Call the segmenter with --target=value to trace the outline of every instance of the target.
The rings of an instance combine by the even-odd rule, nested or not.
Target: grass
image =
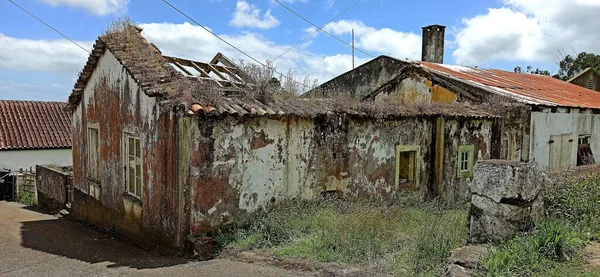
[[[392,272],[399,276],[442,276],[450,251],[464,244],[467,237],[466,211],[459,209],[444,209],[433,204],[424,204],[416,206],[403,206],[380,203],[329,200],[321,202],[291,202],[282,204],[267,214],[261,215],[245,228],[233,229],[218,235],[218,239],[225,248],[248,250],[253,249],[266,250],[281,258],[299,258],[316,262],[334,262],[344,264],[358,265],[369,270],[388,273]]]
[[[600,276],[600,270],[585,266],[580,255],[581,249],[591,240],[598,240],[600,232],[600,175],[595,175],[585,179],[559,182],[545,189],[545,199],[547,211],[547,219],[531,233],[523,234],[511,240],[505,242],[495,247],[490,255],[483,261],[481,275],[486,276]]]

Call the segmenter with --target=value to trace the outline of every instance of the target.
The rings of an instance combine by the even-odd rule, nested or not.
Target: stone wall
[[[62,209],[68,205],[71,201],[70,197],[73,183],[72,180],[72,174],[69,167],[66,172],[63,168],[56,168],[38,165],[36,168],[36,186],[38,198],[38,206],[52,212]]]
[[[474,243],[497,243],[514,236],[519,232],[529,231],[544,218],[543,196],[542,192],[549,179],[545,174],[538,170],[534,164],[512,162],[501,160],[480,161],[475,165],[473,181],[469,184],[471,192],[471,200],[469,230],[469,242]]]

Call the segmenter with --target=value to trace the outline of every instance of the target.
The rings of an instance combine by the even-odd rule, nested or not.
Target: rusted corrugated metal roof
[[[433,73],[457,80],[476,87],[495,93],[508,96],[521,102],[534,105],[574,107],[600,109],[600,93],[589,89],[572,84],[547,76],[531,74],[517,73],[492,69],[483,69],[432,63],[428,62],[416,62]]]
[[[68,103],[58,102],[22,101],[0,100],[0,150],[21,149],[71,148],[71,113],[64,110]]]

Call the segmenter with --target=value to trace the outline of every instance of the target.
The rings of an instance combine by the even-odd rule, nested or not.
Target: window
[[[592,89],[593,91],[594,87],[594,84],[592,79],[589,79],[587,83],[587,87],[588,89]]]
[[[142,159],[141,146],[140,139],[129,134],[125,134],[125,145],[124,149],[125,155],[125,181],[127,192],[131,195],[141,199],[142,195],[142,178],[143,174],[142,169]]]
[[[508,137],[504,137],[502,143],[502,149],[503,153],[502,154],[502,158],[506,160],[510,160],[511,159],[510,150],[510,140]]]
[[[459,146],[458,155],[458,162],[457,160],[458,168],[458,177],[473,177],[474,151],[474,145],[463,145]]]
[[[590,146],[590,141],[591,135],[580,135],[578,139],[577,165],[578,166],[595,164],[595,159],[592,150]]]
[[[100,164],[99,159],[99,151],[100,153],[99,144],[99,130],[97,125],[92,125],[87,128],[87,141],[88,145],[87,154],[87,174],[89,178],[98,183],[100,175],[99,164]]]
[[[419,170],[420,150],[420,146],[397,146],[396,153],[396,185],[401,186],[405,188],[418,188],[419,186],[420,171]]]
[[[591,135],[580,135],[578,139],[578,145],[589,144],[590,139]]]

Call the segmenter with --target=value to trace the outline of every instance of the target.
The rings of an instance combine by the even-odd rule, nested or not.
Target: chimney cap
[[[427,29],[436,27],[439,28],[445,29],[447,27],[443,25],[433,24],[434,25],[429,25],[421,28],[423,29]]]

